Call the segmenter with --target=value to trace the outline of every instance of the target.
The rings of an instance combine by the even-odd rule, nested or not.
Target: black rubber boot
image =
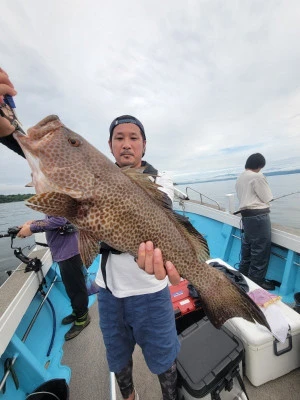
[[[76,319],[73,325],[69,331],[64,336],[66,341],[72,339],[78,335],[90,322],[90,317],[88,313],[81,317]]]
[[[69,315],[63,318],[61,323],[64,325],[67,325],[72,323],[75,322],[76,318],[76,315],[73,311],[72,314]]]
[[[268,291],[272,291],[275,290],[275,286],[272,282],[265,280],[259,281],[261,280],[257,280],[253,278],[249,277],[251,279],[257,284],[263,288],[264,289]]]

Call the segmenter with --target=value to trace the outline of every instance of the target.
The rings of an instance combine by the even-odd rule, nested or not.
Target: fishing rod
[[[300,191],[296,191],[298,192],[294,192],[280,196],[272,199],[271,201],[274,201],[285,197],[300,193]]]
[[[11,237],[12,241],[16,238],[17,234],[20,230],[22,228],[16,227],[18,226],[14,226],[10,228],[8,228],[7,233],[3,234],[0,234],[0,238],[9,237]]]
[[[287,194],[274,198],[271,200],[269,201],[272,202],[276,200],[289,196],[300,193],[300,191],[296,191],[298,192],[294,192]],[[235,212],[234,211],[233,215],[236,215],[241,213],[241,210],[239,210]]]

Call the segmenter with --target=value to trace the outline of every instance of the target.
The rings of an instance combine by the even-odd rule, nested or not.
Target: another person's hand
[[[155,275],[156,279],[162,280],[168,275],[169,280],[172,285],[177,285],[180,281],[180,276],[174,265],[169,261],[164,264],[161,251],[159,248],[154,248],[153,244],[150,240],[145,243],[141,243],[139,247],[138,256],[136,261],[140,268],[149,274]]]
[[[23,224],[20,228],[21,228],[17,235],[17,237],[22,238],[24,238],[32,235],[33,233],[30,228],[30,225],[32,221],[27,221],[27,222]]]
[[[3,103],[4,101],[3,95],[9,95],[14,96],[18,93],[17,92],[14,88],[14,86],[10,80],[8,75],[1,67],[0,70],[0,103]]]
[[[7,94],[13,96],[17,94],[17,93],[7,74],[4,70],[0,68],[0,104],[4,102],[4,98],[3,96]],[[10,135],[15,129],[6,118],[0,116],[0,137],[2,137]]]

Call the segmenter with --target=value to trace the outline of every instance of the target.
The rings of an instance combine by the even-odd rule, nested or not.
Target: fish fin
[[[80,253],[83,263],[86,267],[87,269],[91,265],[95,258],[99,253],[100,245],[99,240],[98,240],[92,235],[90,233],[80,229],[79,234],[79,241],[78,239]]]
[[[125,167],[121,169],[124,174],[136,184],[150,196],[158,205],[169,209],[170,207],[166,193],[165,193],[160,190],[156,190],[162,185],[159,185],[153,181],[153,175],[149,174],[142,173],[145,168],[137,168],[139,169],[129,167]]]
[[[121,170],[125,174],[131,179],[150,196],[152,200],[156,202],[159,206],[164,208],[169,218],[173,219],[177,226],[181,231],[183,235],[188,236],[188,239],[192,245],[195,252],[199,261],[203,262],[209,259],[209,251],[206,239],[195,229],[188,219],[183,216],[176,213],[170,208],[169,198],[165,193],[160,190],[156,190],[161,186],[157,184],[148,177],[153,178],[153,175],[141,173],[143,170],[143,168],[137,169],[126,167]]]
[[[195,250],[199,262],[203,262],[209,259],[210,255],[208,245],[206,240],[200,232],[198,232],[190,222],[188,218],[174,212],[173,214],[179,224],[179,228],[185,236],[187,235]]]
[[[264,314],[256,304],[239,286],[234,283],[222,272],[208,265],[210,269],[209,273],[211,276],[209,288],[206,294],[204,289],[201,290],[201,300],[204,311],[209,319],[215,327],[219,329],[228,319],[235,317],[241,317],[251,322],[257,322],[262,325],[271,330]]]
[[[25,205],[37,211],[39,211],[52,216],[62,216],[68,219],[77,215],[78,202],[68,195],[57,192],[47,192],[38,194],[31,197],[25,201]]]
[[[35,187],[34,183],[32,182],[34,181],[32,181],[28,183],[24,186],[27,187]]]

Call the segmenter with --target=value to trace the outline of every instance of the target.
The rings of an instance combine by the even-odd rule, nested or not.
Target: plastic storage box
[[[271,380],[277,379],[295,369],[300,367],[300,315],[286,304],[279,300],[275,303],[278,310],[284,317],[287,321],[289,328],[288,335],[284,343],[280,343],[270,332],[260,325],[249,322],[241,318],[233,318],[227,321],[224,326],[227,328],[243,342],[245,353],[245,368],[244,373],[254,386],[259,386]],[[249,288],[249,292],[260,287],[247,277],[246,278]],[[229,268],[233,268],[221,259],[214,259]]]
[[[282,376],[299,367],[300,367],[300,315],[281,301],[277,301],[276,305],[284,316],[288,323],[289,327],[289,331],[285,342],[281,343],[268,331],[263,329],[260,325],[251,323],[241,318],[233,318],[227,321],[225,325],[230,331],[241,339],[244,345],[245,351],[245,374],[249,380],[254,386],[258,386]],[[250,289],[251,290],[258,287],[255,283],[248,280]]]
[[[242,374],[241,368],[244,355],[244,350],[242,341],[225,328],[219,330],[214,327],[205,316],[202,320],[192,325],[184,331],[178,336],[181,343],[181,349],[177,358],[178,380],[178,388],[179,400],[206,399],[204,400],[219,399],[225,400],[234,399],[246,399],[243,389]]]

